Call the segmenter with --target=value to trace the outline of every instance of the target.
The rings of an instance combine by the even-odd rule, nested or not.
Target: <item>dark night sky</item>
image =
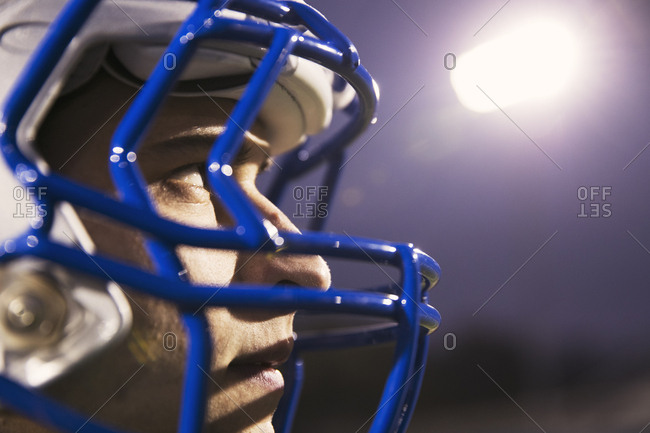
[[[379,121],[351,149],[360,150],[347,166],[328,229],[357,235],[413,242],[442,264],[443,278],[430,297],[443,316],[443,324],[432,341],[430,375],[441,383],[434,401],[445,403],[445,395],[471,395],[474,385],[446,378],[436,369],[471,364],[489,365],[496,344],[514,353],[516,373],[511,383],[506,370],[499,378],[521,392],[548,379],[549,386],[562,386],[568,380],[556,371],[582,371],[586,382],[648,374],[650,307],[650,150],[635,157],[650,141],[650,49],[650,3],[646,1],[476,1],[384,0],[376,1],[324,0],[311,2],[356,43],[363,62],[381,86]],[[564,93],[553,100],[509,106],[502,112],[474,113],[459,104],[442,61],[447,52],[459,54],[508,31],[514,25],[535,16],[557,17],[568,23],[582,43],[578,73]],[[610,205],[610,218],[578,218],[581,202],[576,194],[581,186],[611,187],[611,196],[593,202]],[[459,351],[443,351],[443,336],[448,333],[456,334]],[[493,397],[505,398],[484,376],[475,378],[493,389]],[[572,365],[567,359],[587,360]],[[499,289],[498,293],[473,315]]]

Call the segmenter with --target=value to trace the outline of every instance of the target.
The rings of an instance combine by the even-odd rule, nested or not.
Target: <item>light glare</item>
[[[559,23],[548,21],[535,21],[506,35],[485,43],[459,56],[455,68],[451,73],[451,83],[461,103],[469,109],[479,112],[497,111],[497,105],[502,108],[527,100],[539,100],[557,95],[567,85],[574,74],[578,53],[576,40],[570,32]]]

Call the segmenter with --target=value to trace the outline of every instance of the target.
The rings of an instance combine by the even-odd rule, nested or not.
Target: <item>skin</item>
[[[129,297],[134,317],[134,325],[128,338],[48,387],[45,392],[99,421],[130,431],[155,432],[175,432],[177,427],[186,343],[178,309],[172,304],[123,288]],[[204,310],[214,348],[210,372],[208,407],[206,413],[205,432],[272,432],[271,420],[283,389],[270,389],[242,376],[237,366],[263,363],[275,367],[288,358],[293,342],[292,332],[293,311],[249,311],[207,306]],[[227,117],[222,110],[230,111],[233,101],[204,97],[169,97],[138,155],[138,160],[149,185],[149,192],[161,216],[190,226],[214,228],[231,226],[232,221],[224,207],[204,186],[200,168],[216,135],[221,131]],[[44,122],[37,140],[41,152],[52,168],[77,181],[110,194],[114,192],[107,168],[110,137],[125,110],[122,106],[135,93],[134,89],[101,72],[93,80],[71,94],[60,99]],[[327,264],[318,256],[249,253],[179,246],[176,252],[192,283],[220,286],[232,281],[269,284],[290,284],[325,289],[331,284]],[[256,177],[267,163],[271,145],[265,141],[264,125],[256,123],[233,167],[233,175],[246,195],[265,218],[281,231],[298,231],[291,221],[259,192],[255,184]],[[138,232],[79,208],[79,214],[100,252],[147,269],[151,267]],[[0,427],[5,431],[42,433],[48,431],[17,415],[5,414],[0,419]],[[170,332],[176,336],[178,344],[173,350],[165,350],[163,336]]]

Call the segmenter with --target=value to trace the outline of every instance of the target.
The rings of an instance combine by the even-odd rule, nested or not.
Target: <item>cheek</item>
[[[134,229],[113,221],[82,208],[76,208],[78,214],[84,226],[98,250],[101,254],[130,264],[136,267],[148,270],[152,270],[152,266],[144,246],[144,237],[140,232]]]
[[[219,209],[215,210],[215,204],[207,197],[197,197],[198,193],[190,188],[182,188],[178,185],[167,185],[163,187],[153,186],[150,191],[158,212],[163,217],[188,226],[211,229],[224,225],[224,217]],[[188,273],[189,280],[195,284],[215,286],[221,286],[230,282],[235,272],[237,257],[236,253],[232,251],[214,250],[189,246],[178,246],[176,252],[182,264]],[[175,186],[179,187],[178,192]]]
[[[164,195],[152,195],[156,208],[158,214],[162,217],[181,224],[193,227],[212,229],[219,227],[213,204],[209,200],[198,203],[190,203],[171,200]]]
[[[237,259],[236,253],[232,251],[216,250],[212,250],[187,246],[179,246],[176,251],[178,256],[188,273],[190,281],[195,284],[214,286],[222,286],[227,284],[231,281],[236,270],[235,268]]]

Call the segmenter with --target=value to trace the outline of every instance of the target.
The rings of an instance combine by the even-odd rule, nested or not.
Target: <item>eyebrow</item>
[[[214,143],[218,136],[219,135],[207,134],[189,134],[185,135],[181,134],[161,140],[152,142],[145,142],[141,147],[137,153],[139,154],[155,150],[157,152],[161,149],[180,149],[188,147],[192,148],[201,147],[211,148]]]

